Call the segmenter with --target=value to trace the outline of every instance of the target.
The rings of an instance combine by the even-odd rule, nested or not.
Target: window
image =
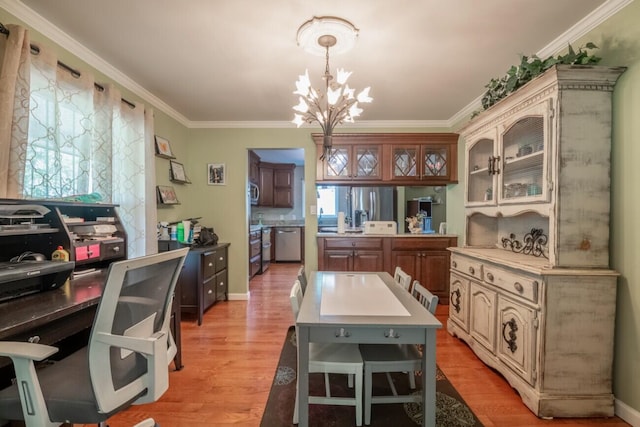
[[[334,217],[337,215],[336,211],[336,207],[337,203],[335,187],[317,187],[317,200],[318,210],[319,216],[326,217]]]

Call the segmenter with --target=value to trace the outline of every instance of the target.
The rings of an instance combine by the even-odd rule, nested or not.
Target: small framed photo
[[[170,144],[168,140],[157,135],[155,135],[155,148],[156,156],[171,159],[175,158],[171,150]]]
[[[157,193],[158,201],[162,204],[179,204],[174,188],[170,186],[157,186]]]
[[[213,163],[208,165],[207,169],[208,179],[208,185],[226,185],[226,168],[224,163]]]
[[[183,183],[188,183],[190,182],[186,175],[183,164],[172,160],[170,162],[170,179],[173,181]]]

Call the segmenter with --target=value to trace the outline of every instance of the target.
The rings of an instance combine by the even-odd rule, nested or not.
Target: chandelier
[[[308,70],[297,79],[295,95],[299,95],[299,103],[292,108],[296,111],[292,122],[299,127],[303,124],[317,122],[321,127],[324,135],[322,155],[319,159],[323,160],[328,156],[332,146],[332,136],[335,126],[344,122],[353,123],[355,117],[359,116],[363,111],[357,103],[368,103],[373,100],[369,95],[370,86],[366,88],[356,95],[354,89],[348,86],[347,81],[352,73],[339,68],[335,79],[331,74],[329,66],[329,49],[334,48],[339,52],[343,52],[349,49],[354,45],[358,30],[349,22],[340,18],[332,17],[315,17],[311,20],[306,22],[299,28],[297,36],[298,44],[310,52],[316,54],[324,54],[326,59],[325,71],[323,76],[324,84],[324,92],[311,87]]]

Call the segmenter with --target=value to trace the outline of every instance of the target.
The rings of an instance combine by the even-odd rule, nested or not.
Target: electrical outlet
[[[315,205],[310,205],[309,209],[310,215],[317,215],[317,206]]]

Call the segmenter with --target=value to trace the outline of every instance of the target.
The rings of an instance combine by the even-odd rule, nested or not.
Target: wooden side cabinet
[[[227,260],[229,243],[208,247],[192,248],[188,255],[178,282],[181,290],[181,311],[197,314],[198,325],[202,324],[204,312],[218,301],[228,300],[228,281]]]

